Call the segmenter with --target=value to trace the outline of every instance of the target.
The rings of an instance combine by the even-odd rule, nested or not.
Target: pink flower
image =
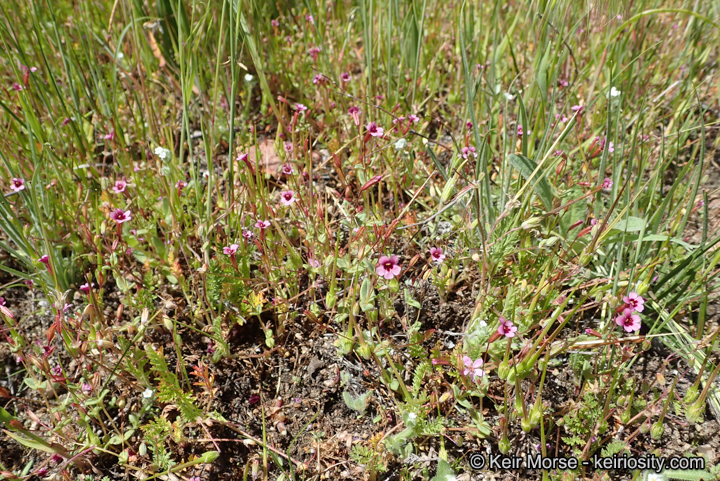
[[[405,119],[404,115],[399,117],[395,118],[392,122],[394,125],[400,123],[402,126],[402,123]]]
[[[343,72],[340,76],[341,81],[345,82],[349,82],[351,79],[351,77],[349,73],[347,72]]]
[[[13,83],[12,88],[17,91],[22,91],[23,89],[23,87],[19,84],[17,83]]]
[[[473,124],[469,119],[466,123],[466,128],[469,130],[471,130],[473,126]]]
[[[517,127],[517,136],[520,137],[522,136],[524,132],[523,133],[523,128],[522,124],[518,124]]]
[[[80,291],[85,292],[83,293],[88,294],[91,288],[92,286],[92,288],[96,287],[94,283],[85,283],[79,287]]]
[[[65,118],[62,123],[61,126],[63,126],[63,127],[67,125],[71,122],[71,119],[69,118]]]
[[[49,256],[46,254],[39,258],[39,261],[44,264],[49,265]]]
[[[306,105],[300,103],[296,103],[294,106],[295,110],[299,112],[299,113],[303,113],[309,109],[305,106]]]
[[[563,79],[560,79],[559,81],[559,85],[562,87],[568,87],[569,84],[567,80]]]
[[[280,200],[283,205],[288,206],[292,205],[297,199],[295,195],[294,191],[285,191],[281,193],[281,198]]]
[[[471,358],[467,356],[463,356],[463,362],[465,367],[462,373],[465,376],[469,376],[472,381],[476,381],[476,378],[484,376],[484,370],[480,369],[483,364],[483,359],[478,359],[473,362]]]
[[[239,153],[237,157],[237,161],[241,161],[244,162],[248,160],[248,154],[246,153]]]
[[[627,307],[634,311],[641,312],[644,310],[644,305],[645,301],[644,298],[635,292],[632,292],[627,295],[623,297],[623,301]]]
[[[278,19],[275,19],[271,20],[271,26],[276,27],[276,28],[279,27],[279,21]]]
[[[461,155],[463,159],[467,159],[469,155],[473,155],[476,159],[477,155],[476,150],[473,146],[469,146],[467,147],[463,147],[461,150]]]
[[[312,82],[316,85],[321,85],[325,83],[325,78],[322,74],[318,74],[314,76]]]
[[[370,122],[366,127],[371,136],[376,137],[382,137],[384,131],[380,126],[379,128],[375,122]]]
[[[418,123],[420,120],[420,119],[417,115],[413,114],[410,114],[408,117],[408,121],[412,124]]]
[[[115,136],[115,132],[114,129],[110,131],[110,132],[103,136],[103,139],[106,140],[110,140],[110,141],[114,140]]]
[[[308,50],[308,54],[312,57],[313,61],[317,61],[318,55],[319,57],[320,49],[317,47],[313,47]]]
[[[613,183],[611,179],[609,178],[605,178],[602,184],[602,189],[609,189],[612,187]]]
[[[308,256],[308,264],[313,268],[319,268],[321,265],[321,263],[317,260],[312,257],[313,256]]]
[[[258,220],[255,225],[255,227],[260,229],[263,230],[267,228],[271,225],[270,221],[266,220]]]
[[[231,256],[235,256],[236,253],[240,245],[236,244],[232,244],[230,246],[224,247],[223,248],[223,254]]]
[[[243,230],[242,235],[242,236],[246,241],[250,241],[252,239],[253,235],[253,233],[249,230]]]
[[[283,146],[285,151],[288,155],[292,153],[294,148],[292,142],[284,142]]]
[[[291,165],[286,163],[287,164],[283,164],[282,171],[281,171],[283,175],[289,176],[293,174],[294,173]]]
[[[124,180],[117,180],[112,190],[117,194],[124,192],[126,188],[127,184]]]
[[[315,23],[314,18],[311,14],[306,14],[306,21],[311,24],[313,24]]]
[[[124,211],[118,207],[110,213],[110,216],[117,224],[121,224],[131,219],[131,210]]]
[[[430,253],[431,257],[434,261],[438,263],[442,263],[446,257],[447,256],[443,253],[443,249],[441,247],[435,248],[437,247],[434,247],[430,248]]]
[[[360,126],[360,121],[359,116],[361,112],[361,111],[358,107],[354,106],[349,108],[348,113],[352,118],[356,126]]]
[[[617,325],[622,327],[627,332],[635,332],[639,330],[641,326],[641,320],[639,315],[628,308],[625,308],[615,321]]]
[[[87,395],[88,394],[93,390],[92,386],[88,383],[87,382],[83,382],[81,386],[81,389],[83,393]]]
[[[25,180],[21,178],[12,178],[10,188],[15,192],[19,192],[25,189]]]
[[[608,152],[613,153],[614,151],[614,143],[611,141],[608,146]]]
[[[178,191],[178,195],[181,195],[182,191],[186,186],[187,188],[187,182],[183,181],[179,181],[176,183],[176,187]]]
[[[390,257],[383,255],[379,259],[376,269],[377,274],[386,279],[390,280],[394,278],[400,274],[401,270],[399,263],[399,258],[395,255],[391,255]]]
[[[558,156],[560,156],[564,154],[563,150],[557,150],[553,152],[553,155]]]
[[[497,330],[498,333],[508,338],[516,337],[515,336],[518,329],[512,322],[507,320],[500,316],[500,323]]]
[[[571,107],[571,110],[575,112],[579,112],[583,110],[584,108],[584,106],[580,105],[575,105]]]
[[[0,297],[0,306],[6,306],[7,304],[4,298],[5,297]]]

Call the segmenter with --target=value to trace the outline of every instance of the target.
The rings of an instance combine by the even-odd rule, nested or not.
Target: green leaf
[[[559,226],[563,237],[567,237],[569,228],[578,221],[587,218],[587,206],[585,202],[580,201],[571,205],[561,218]],[[563,200],[564,203],[581,197],[583,193],[581,188],[579,186],[575,185],[568,190],[568,198]]]
[[[432,481],[448,481],[456,476],[452,468],[448,462],[442,459],[438,463],[437,473],[432,479]]]
[[[646,223],[644,219],[636,217],[629,216],[626,220],[621,220],[615,223],[611,230],[617,230],[621,232],[638,232],[642,230]]]
[[[534,190],[545,206],[547,210],[551,210],[553,197],[551,185],[541,172],[535,179]],[[532,174],[536,169],[537,165],[534,161],[522,155],[514,154],[510,154],[509,159],[511,163],[521,174],[526,180],[530,178]]]

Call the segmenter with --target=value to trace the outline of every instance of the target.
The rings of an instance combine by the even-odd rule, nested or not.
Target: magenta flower
[[[125,191],[127,184],[124,180],[117,180],[115,183],[114,187],[111,189],[117,194],[119,194]]]
[[[575,112],[581,112],[585,107],[581,105],[575,105],[571,107],[571,110]]]
[[[182,193],[183,189],[187,186],[187,182],[183,181],[178,181],[176,184],[177,191],[179,197]]]
[[[515,336],[518,329],[512,322],[507,320],[500,316],[500,323],[497,330],[498,333],[508,338],[516,337]]]
[[[110,216],[117,224],[121,224],[131,219],[131,210],[124,211],[118,207],[110,213]]]
[[[517,136],[520,137],[524,134],[522,133],[524,133],[522,124],[518,124],[517,127]]]
[[[85,292],[83,293],[87,294],[90,292],[91,286],[92,288],[96,287],[94,283],[85,283],[79,287],[80,291]]]
[[[469,147],[463,147],[461,150],[461,155],[463,159],[467,159],[469,155],[473,155],[476,159],[477,157],[476,149],[472,146],[467,146]]]
[[[259,230],[263,230],[267,228],[271,225],[270,221],[266,220],[258,220],[255,225],[255,227],[261,229]]]
[[[21,178],[12,178],[10,188],[15,192],[19,192],[25,189],[25,180]]]
[[[308,50],[308,54],[312,57],[313,61],[317,61],[318,55],[319,57],[320,49],[317,47],[313,47]]]
[[[115,133],[114,129],[110,131],[110,132],[103,136],[103,139],[106,140],[110,140],[110,141],[114,140],[116,134]]]
[[[295,110],[299,112],[299,113],[303,113],[309,109],[305,106],[306,105],[300,103],[296,103],[294,106]]]
[[[287,164],[283,164],[282,171],[281,171],[283,175],[289,176],[293,174],[293,170],[291,165],[286,163]]]
[[[641,320],[639,315],[628,308],[625,308],[615,321],[617,325],[622,327],[627,332],[635,332],[639,330],[641,326]]]
[[[471,130],[473,126],[473,124],[469,119],[466,123],[466,128],[469,130]]]
[[[276,28],[279,27],[279,21],[278,19],[275,19],[271,20],[271,26],[276,27]]]
[[[472,381],[476,381],[476,377],[477,378],[484,376],[484,370],[480,368],[483,364],[483,359],[478,359],[473,362],[471,358],[467,356],[463,356],[463,362],[465,367],[462,373],[464,376],[468,376]]]
[[[3,298],[5,297],[0,297],[0,306],[6,306],[7,304],[5,299]]]
[[[562,87],[568,87],[569,84],[567,80],[563,79],[560,79],[559,81],[559,85]]]
[[[81,386],[81,389],[83,393],[87,395],[87,394],[91,393],[93,389],[91,385],[89,383],[85,382],[83,382]]]
[[[306,21],[311,24],[313,24],[315,23],[314,18],[311,14],[306,14]]]
[[[283,205],[288,206],[292,205],[297,199],[295,195],[294,191],[285,191],[281,193],[281,198],[280,200]]]
[[[246,153],[239,153],[237,157],[237,161],[241,161],[244,162],[248,160],[248,154]]]
[[[313,268],[319,268],[321,265],[321,263],[317,260],[312,257],[313,256],[308,256],[308,264]]]
[[[349,108],[348,113],[352,118],[356,126],[360,126],[360,121],[359,116],[361,112],[361,111],[358,107],[354,106]]]
[[[558,156],[559,156],[563,155],[564,151],[562,150],[557,150],[553,152],[553,155]]]
[[[611,141],[608,146],[608,152],[613,153],[614,151],[614,143]]]
[[[240,245],[236,244],[232,244],[229,246],[223,247],[223,254],[231,256],[235,256],[236,253]]]
[[[254,234],[249,230],[244,230],[243,229],[242,236],[246,241],[250,241],[252,238]]]
[[[635,292],[632,292],[627,295],[623,297],[623,301],[628,309],[629,308],[633,311],[642,312],[644,309],[644,305],[645,301],[644,298]]]
[[[430,249],[430,254],[432,259],[439,264],[443,262],[446,257],[447,256],[443,253],[443,249],[441,247],[435,248],[437,247],[433,247],[431,248]]]
[[[413,114],[410,114],[408,117],[408,121],[412,124],[418,123],[420,120],[420,119],[417,115]]]
[[[612,187],[613,183],[611,179],[609,178],[605,178],[602,184],[602,189],[609,189]]]
[[[379,127],[375,122],[370,122],[366,127],[369,134],[374,137],[382,137],[382,136],[384,132],[383,128]]]
[[[47,265],[49,265],[49,257],[47,254],[42,256],[39,259],[39,261]]]
[[[292,153],[293,151],[293,146],[292,142],[284,142],[283,146],[285,151],[288,155]]]
[[[340,76],[341,81],[345,82],[349,82],[351,79],[351,77],[349,73],[347,72],[343,72]]]
[[[390,257],[383,255],[379,259],[376,269],[376,273],[387,280],[391,280],[400,274],[401,270],[399,263],[399,259],[397,255],[391,255]]]
[[[19,84],[17,83],[13,83],[12,88],[17,91],[22,91],[23,89],[23,87]]]
[[[318,74],[314,76],[312,82],[316,85],[321,85],[325,83],[325,78],[322,74]]]

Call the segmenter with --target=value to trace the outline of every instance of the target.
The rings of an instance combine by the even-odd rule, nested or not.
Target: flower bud
[[[655,423],[654,423],[651,429],[651,435],[654,440],[658,440],[661,438],[664,431],[664,427],[662,422],[663,421],[659,420]]]
[[[529,417],[527,417],[521,419],[521,427],[524,432],[529,433],[532,429],[534,427]]]
[[[497,372],[500,379],[507,379],[507,378],[509,371],[508,362],[506,361],[502,361],[498,367],[498,371]]]
[[[501,453],[506,454],[509,452],[511,447],[510,442],[506,434],[503,434],[503,435],[501,439],[498,444],[498,448]]]
[[[698,394],[698,389],[697,385],[693,384],[687,390],[684,399],[683,398],[684,403],[688,405],[694,403],[697,399],[699,392]]]
[[[697,423],[701,421],[705,408],[704,399],[699,399],[687,408],[686,414],[686,418],[689,422],[693,423]]]
[[[537,227],[540,223],[541,219],[538,217],[532,217],[524,221],[521,225],[521,229],[527,230],[530,229]]]

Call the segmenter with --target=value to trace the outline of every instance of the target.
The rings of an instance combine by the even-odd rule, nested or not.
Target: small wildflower
[[[518,328],[514,325],[512,321],[507,320],[500,316],[500,323],[497,330],[498,333],[508,338],[515,337]]]
[[[81,386],[81,389],[83,393],[87,395],[88,394],[93,390],[92,386],[88,383],[87,382],[83,382]]]
[[[347,72],[343,72],[340,76],[341,81],[345,82],[349,82],[351,79],[351,77],[349,73]]]
[[[293,174],[294,173],[291,165],[287,163],[285,164],[283,164],[282,171],[281,171],[283,175],[289,176]]]
[[[400,274],[401,270],[399,263],[399,259],[397,255],[391,255],[390,257],[383,255],[379,259],[376,269],[376,273],[387,280],[391,280]]]
[[[300,103],[296,103],[294,106],[295,110],[299,112],[299,113],[303,113],[309,109],[305,106],[306,105]]]
[[[483,364],[483,359],[478,359],[474,361],[468,356],[463,356],[463,362],[465,367],[462,374],[465,376],[469,376],[472,381],[476,381],[476,378],[484,376],[484,370],[480,368]]]
[[[116,135],[114,129],[112,130],[103,136],[103,139],[113,141]]]
[[[403,116],[401,116],[394,119],[393,119],[392,123],[395,125],[399,124],[402,125],[403,121],[404,123],[405,117]]]
[[[317,260],[312,257],[313,256],[308,256],[308,264],[313,268],[319,268],[321,265],[321,263]]]
[[[447,256],[443,253],[443,249],[441,247],[435,248],[437,247],[433,247],[431,248],[430,249],[430,253],[432,260],[438,263],[438,264],[443,262]]]
[[[54,464],[58,464],[62,462],[63,461],[63,457],[62,456],[58,454],[54,454],[51,460]]]
[[[348,113],[352,118],[356,126],[360,126],[360,121],[359,116],[361,112],[361,111],[358,107],[354,106],[349,108]]]
[[[374,137],[382,137],[384,132],[383,128],[379,127],[375,122],[370,122],[366,127],[367,130],[370,135]]]
[[[634,311],[641,312],[644,310],[644,305],[645,301],[644,298],[635,292],[632,292],[627,295],[623,297],[623,301],[627,307]]]
[[[201,478],[198,476],[191,476],[193,477],[189,478],[189,481],[201,481]]]
[[[61,375],[62,375],[62,368],[60,365],[56,365],[51,370],[53,375],[57,377]]]
[[[69,303],[65,303],[63,307],[63,313],[66,313],[71,310],[73,306]]]
[[[613,182],[612,181],[610,178],[605,178],[602,184],[602,189],[609,189],[613,186]]]
[[[243,230],[242,235],[242,236],[246,241],[250,241],[254,235],[250,230]]]
[[[0,297],[0,306],[5,306],[7,305],[6,301],[4,297]]]
[[[19,192],[25,189],[25,180],[21,178],[12,178],[11,180],[11,184],[10,188],[15,192]]]
[[[234,256],[238,250],[239,246],[238,244],[232,244],[229,246],[223,247],[223,252],[225,255]]]
[[[317,47],[313,47],[308,50],[308,54],[312,57],[313,61],[317,61],[320,51],[321,50]]]
[[[620,91],[613,86],[607,95],[608,98],[612,98],[617,97],[621,94],[621,91]]]
[[[170,157],[171,153],[168,149],[161,147],[156,147],[154,151],[155,155],[156,155],[162,160],[166,160]]]
[[[29,279],[25,281],[26,286],[31,289],[33,288],[34,284],[35,283],[31,280]]]
[[[306,14],[306,21],[311,24],[314,24],[315,22],[313,15],[309,14]]]
[[[119,194],[124,192],[127,186],[127,185],[126,181],[122,180],[117,180],[114,185],[112,189],[116,194]]]
[[[407,141],[403,138],[402,138],[395,142],[394,147],[397,150],[401,150],[405,148],[407,144]]]
[[[244,77],[244,78],[247,83],[251,83],[254,79],[253,75],[252,75],[249,73],[247,73]]]
[[[313,77],[312,82],[315,85],[321,85],[325,83],[325,79],[324,75],[320,74],[318,74]]]
[[[410,114],[408,117],[408,121],[412,124],[418,123],[420,120],[420,119],[417,115],[413,114]]]
[[[131,220],[131,210],[124,211],[118,207],[110,213],[110,217],[118,224],[121,224],[127,221]]]
[[[556,156],[561,156],[565,153],[564,152],[563,150],[557,150],[553,152],[553,155]]]
[[[560,79],[559,82],[560,87],[568,87],[569,84],[567,80],[563,79]]]
[[[292,142],[284,142],[283,146],[284,150],[288,155],[292,153],[294,148]]]
[[[635,332],[639,330],[641,326],[641,320],[639,315],[628,308],[625,308],[615,321],[617,325],[622,327],[627,332]]]
[[[272,19],[271,22],[271,26],[276,28],[280,26],[279,21],[278,19]]]
[[[473,124],[469,119],[466,123],[466,128],[469,130],[471,130],[473,126]]]
[[[186,186],[187,188],[187,182],[181,180],[176,183],[176,187],[178,192],[178,195],[181,195],[182,191]]]
[[[281,198],[280,200],[283,205],[288,206],[289,206],[296,202],[297,199],[296,199],[294,191],[285,191],[281,193]]]
[[[39,259],[40,262],[46,264],[46,266],[49,266],[50,262],[49,257],[46,253],[45,255],[41,256]]]
[[[463,159],[468,159],[468,156],[471,155],[477,159],[477,155],[476,150],[474,146],[469,146],[467,147],[463,147],[461,150],[461,155]]]
[[[522,124],[518,124],[517,127],[517,136],[519,137],[523,136],[523,128]]]
[[[575,105],[571,107],[571,110],[575,112],[581,112],[585,107],[582,105]]]
[[[22,91],[23,89],[23,87],[19,84],[17,83],[13,83],[12,88],[17,91]]]
[[[85,293],[85,294],[89,294],[91,287],[93,288],[97,286],[93,283],[85,283],[79,287],[79,290]]]
[[[271,222],[267,220],[258,220],[255,225],[255,227],[261,230],[263,230],[271,226]]]
[[[152,398],[154,394],[154,392],[151,388],[147,388],[144,392],[143,390],[142,397],[147,400],[148,400]]]

